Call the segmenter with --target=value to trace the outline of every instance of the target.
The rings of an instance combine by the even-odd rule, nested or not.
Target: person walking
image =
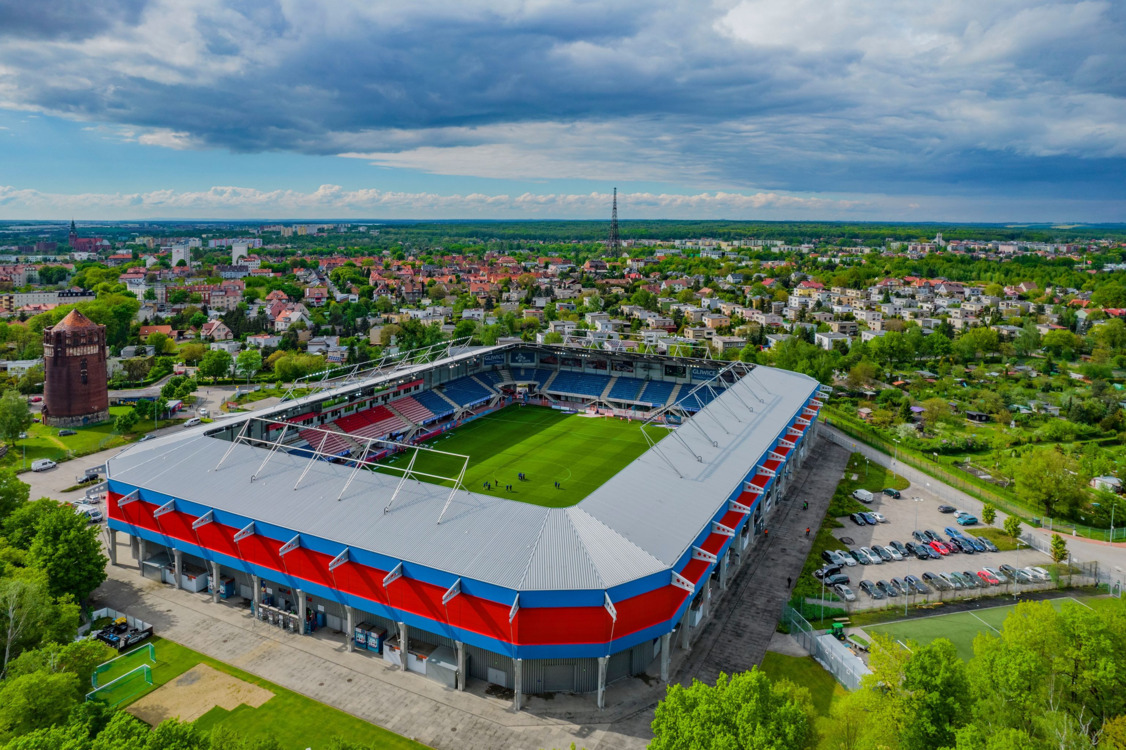
[[[787,579],[787,587],[788,589],[791,588],[792,583],[792,579],[793,578],[789,577]]]

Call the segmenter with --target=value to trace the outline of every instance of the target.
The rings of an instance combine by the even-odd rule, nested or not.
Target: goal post
[[[96,688],[103,687],[118,676],[122,676],[135,670],[136,666],[146,661],[152,665],[156,665],[155,648],[152,643],[146,643],[133,650],[113,658],[95,667],[91,677],[91,687]]]
[[[133,699],[149,688],[153,686],[152,668],[147,664],[143,664],[93,690],[86,694],[85,698],[87,702],[96,701],[100,702],[111,708],[116,707]]]

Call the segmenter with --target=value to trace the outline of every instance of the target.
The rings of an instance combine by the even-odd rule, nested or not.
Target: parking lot
[[[840,547],[854,550],[860,547],[883,546],[894,540],[906,544],[913,541],[913,530],[934,530],[945,542],[948,538],[943,529],[954,526],[970,536],[984,524],[959,527],[953,514],[940,513],[939,506],[945,503],[929,493],[927,489],[912,486],[902,491],[900,500],[881,494],[874,495],[872,503],[866,505],[867,510],[882,514],[888,522],[875,525],[857,526],[848,517],[840,519],[844,524],[843,528],[833,530],[833,536],[842,542]],[[913,575],[921,578],[925,572],[939,573],[968,571],[974,574],[983,567],[998,569],[1003,563],[1018,568],[1046,565],[1052,561],[1044,554],[1028,548],[1014,550],[971,554],[953,553],[938,559],[920,560],[910,554],[903,560],[874,565],[858,565],[844,569],[843,573],[849,577],[857,600],[850,604],[850,609],[864,609],[900,605],[905,602],[902,596],[877,601],[859,590],[860,580],[876,581]],[[931,600],[978,597],[1048,587],[1051,583],[1016,586],[1012,584],[957,591],[936,591],[934,586],[927,582],[932,592],[927,598]]]

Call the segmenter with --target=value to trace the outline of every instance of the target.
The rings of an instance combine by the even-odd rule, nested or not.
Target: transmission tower
[[[616,186],[613,192],[613,204],[608,247],[609,253],[611,257],[617,257],[621,255],[622,248],[619,230],[616,194]]]

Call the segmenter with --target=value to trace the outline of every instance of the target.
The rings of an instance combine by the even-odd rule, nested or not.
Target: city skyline
[[[287,218],[606,218],[613,186],[619,187],[622,218],[1019,222],[1121,222],[1126,201],[1126,105],[1122,75],[1126,10],[1107,2],[944,2],[918,10],[879,0],[858,4],[742,0],[703,7],[674,3],[605,7],[583,3],[421,4],[399,7],[341,3],[318,9],[282,3],[244,5],[118,0],[97,5],[0,7],[0,219]]]

